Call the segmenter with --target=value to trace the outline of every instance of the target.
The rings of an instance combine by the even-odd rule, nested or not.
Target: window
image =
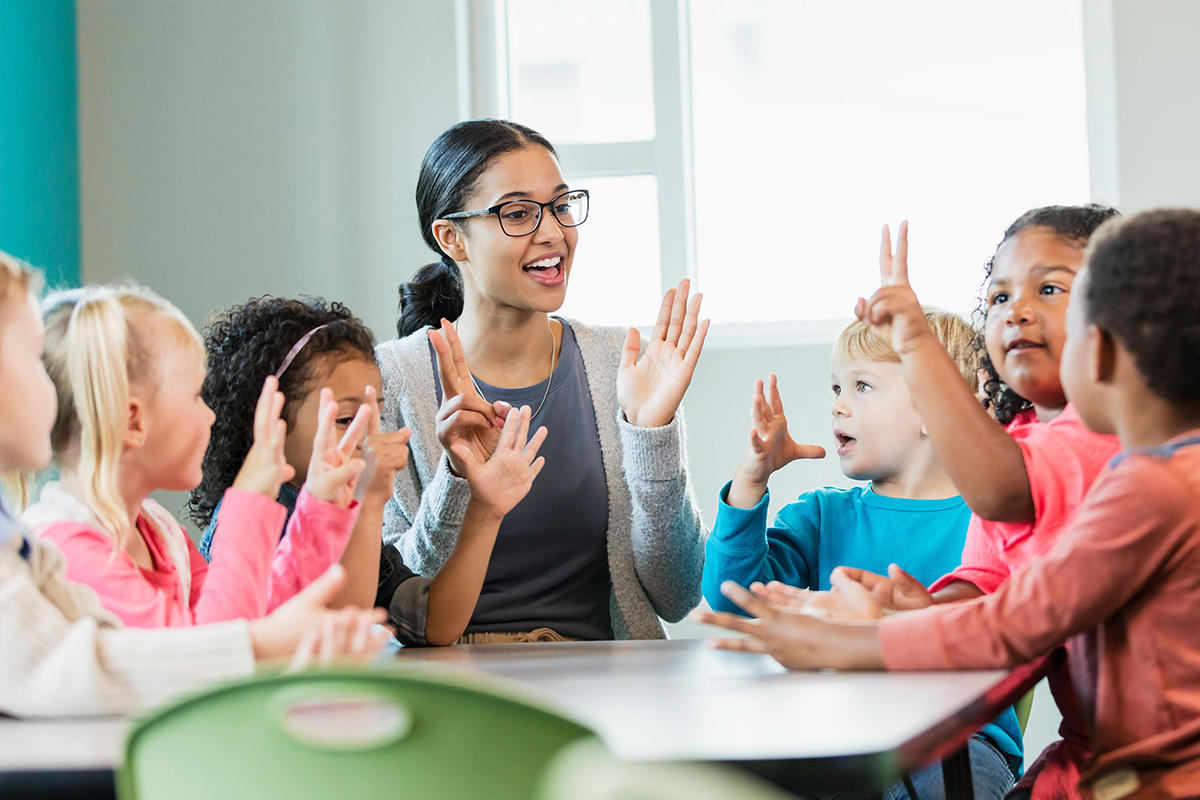
[[[911,219],[911,279],[925,302],[964,312],[973,307],[984,264],[1005,225],[1035,204],[1084,202],[1089,194],[1081,9],[1079,0],[501,0],[471,0],[471,35],[490,42],[500,77],[483,86],[475,69],[471,96],[488,95],[491,113],[510,114],[540,130],[558,145],[570,181],[593,191],[593,215],[582,234],[566,313],[597,323],[651,324],[661,291],[690,274],[714,321],[714,341],[768,329],[828,338],[850,314],[855,298],[876,288],[879,225]],[[612,205],[638,210],[636,226],[603,215]]]

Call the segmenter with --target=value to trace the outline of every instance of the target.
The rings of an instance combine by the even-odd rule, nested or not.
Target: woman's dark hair
[[[1075,206],[1058,205],[1039,207],[1026,212],[1016,219],[1005,231],[997,249],[997,253],[1004,243],[1030,228],[1045,228],[1062,238],[1081,247],[1085,246],[1093,233],[1107,220],[1120,215],[1116,209],[1098,204],[1086,204]],[[984,333],[980,330],[976,345],[981,354],[981,366],[987,373],[984,385],[988,405],[1000,423],[1007,425],[1020,413],[1032,408],[1032,404],[1003,383],[987,352]],[[985,266],[985,279],[981,289],[977,313],[985,321],[987,314],[987,286],[993,271],[995,259],[994,253]]]
[[[204,331],[209,367],[202,389],[203,398],[217,416],[203,463],[203,482],[192,492],[188,505],[189,515],[200,527],[207,526],[223,493],[231,486],[252,445],[254,410],[266,377],[275,374],[294,345],[306,334],[324,324],[297,354],[280,379],[280,391],[286,396],[282,416],[290,428],[294,425],[296,408],[313,389],[330,355],[374,361],[374,338],[370,330],[342,304],[309,297],[293,299],[264,296],[215,312]]]
[[[447,214],[464,211],[463,204],[493,159],[503,154],[520,150],[532,144],[540,145],[557,158],[557,152],[546,138],[528,127],[506,120],[480,119],[460,123],[443,132],[427,150],[421,166],[415,196],[421,234],[429,248],[439,257],[438,261],[421,267],[411,279],[400,286],[399,316],[396,331],[402,337],[429,326],[438,324],[443,317],[453,321],[462,314],[464,298],[461,273],[455,262],[442,252],[433,234],[432,223]]]
[[[1200,211],[1183,209],[1164,209],[1141,213],[1127,219],[1104,226],[1090,244],[1086,257],[1088,276],[1085,299],[1088,320],[1120,342],[1130,352],[1148,387],[1165,400],[1190,408],[1200,408]]]

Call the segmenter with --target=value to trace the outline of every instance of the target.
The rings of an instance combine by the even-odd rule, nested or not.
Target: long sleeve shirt
[[[34,539],[0,507],[0,677],[0,712],[20,716],[72,716],[88,714],[122,714],[146,709],[211,683],[252,675],[255,665],[248,623],[242,620],[173,630],[125,630],[118,619],[105,609],[91,588],[66,580],[63,558],[52,542]]]
[[[42,499],[21,517],[41,536],[55,542],[67,561],[67,578],[93,587],[106,607],[130,627],[175,627],[261,617],[291,597],[341,557],[351,532],[358,509],[342,509],[302,492],[297,506],[305,512],[294,515],[290,536],[280,541],[277,535],[286,515],[281,505],[259,494],[230,488],[225,494],[219,525],[224,534],[214,547],[212,564],[207,563],[176,520],[153,501],[146,501],[137,520],[137,531],[144,539],[154,564],[152,569],[143,569],[124,551],[114,552],[113,538],[100,528],[84,504],[52,484],[43,490]]]
[[[721,489],[717,516],[707,543],[702,582],[703,595],[713,609],[734,613],[745,613],[721,593],[719,585],[727,579],[747,587],[751,582],[776,580],[802,588],[829,590],[829,575],[836,566],[857,567],[885,575],[890,563],[896,563],[926,585],[957,565],[971,512],[960,497],[917,500],[879,495],[869,487],[840,488],[828,487],[810,491],[782,508],[768,527],[769,491],[754,508],[744,509],[728,505],[729,482]],[[981,730],[1018,769],[1023,759],[1023,741],[1015,713],[1010,707]]]
[[[880,626],[879,635],[886,667],[895,670],[1000,668],[1022,663],[1067,643],[1070,673],[1089,729],[1093,759],[1081,777],[1086,785],[1133,769],[1142,785],[1160,780],[1170,796],[1200,797],[1200,644],[1195,611],[1200,607],[1200,429],[1155,450],[1126,454],[1096,482],[1072,526],[1061,534],[1049,552],[1013,573],[993,594],[977,599],[889,617]]]

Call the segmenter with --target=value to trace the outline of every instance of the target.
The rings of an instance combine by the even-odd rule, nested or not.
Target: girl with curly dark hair
[[[335,402],[338,435],[365,422],[369,432],[363,450],[370,466],[359,493],[360,515],[341,559],[348,579],[335,604],[385,607],[398,638],[406,645],[451,645],[461,634],[476,603],[501,519],[525,494],[543,462],[535,456],[545,434],[540,432],[527,442],[528,414],[509,414],[502,447],[468,474],[473,496],[453,558],[431,580],[407,569],[396,548],[381,545],[384,507],[391,500],[395,475],[407,465],[409,429],[386,433],[380,432],[381,376],[374,357],[374,339],[369,329],[342,304],[308,297],[294,299],[267,297],[255,298],[216,314],[204,333],[211,368],[201,393],[217,416],[204,462],[202,484],[193,491],[189,505],[192,518],[206,528],[199,547],[206,556],[216,534],[215,511],[252,441],[253,389],[273,374],[285,399],[281,416],[288,428],[283,452],[295,475],[281,487],[278,499],[291,513],[303,484],[322,398]]]

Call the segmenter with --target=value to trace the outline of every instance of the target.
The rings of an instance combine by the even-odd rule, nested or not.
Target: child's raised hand
[[[362,455],[369,465],[370,474],[360,479],[367,481],[361,488],[364,502],[381,505],[387,502],[392,496],[396,474],[407,466],[409,453],[408,444],[411,437],[411,429],[406,427],[392,433],[382,433],[380,415],[374,387],[366,386],[364,403],[370,410],[367,423],[367,433],[362,448]]]
[[[825,449],[819,446],[797,444],[790,435],[781,397],[778,392],[776,375],[770,373],[764,393],[764,382],[756,379],[752,405],[752,426],[749,437],[750,446],[736,469],[726,500],[733,507],[752,508],[763,498],[770,474],[797,459],[819,459],[825,456]]]
[[[284,444],[287,433],[286,422],[280,418],[285,400],[284,395],[278,391],[278,381],[273,375],[266,378],[255,408],[253,427],[253,444],[232,484],[233,488],[260,493],[273,500],[277,498],[282,484],[294,477],[295,471],[288,463],[284,454]]]
[[[358,479],[365,467],[365,461],[355,455],[366,434],[372,409],[365,404],[361,406],[339,443],[336,426],[337,406],[330,388],[322,388],[320,396],[317,429],[314,438],[312,453],[304,487],[315,497],[345,508],[353,501]]]
[[[527,440],[532,413],[528,405],[507,415],[495,452],[485,462],[464,443],[454,445],[455,453],[463,464],[466,478],[470,484],[472,500],[482,503],[486,511],[496,517],[503,517],[528,493],[533,481],[543,468],[545,459],[536,455],[547,435],[546,427],[541,427]]]
[[[856,316],[866,324],[875,335],[892,346],[901,357],[911,352],[922,342],[933,338],[920,303],[909,282],[907,265],[908,233],[908,221],[903,221],[900,226],[895,251],[893,255],[889,226],[885,225],[882,230],[880,253],[881,288],[868,299],[858,298],[855,309]]]
[[[777,377],[772,373],[768,378],[765,388],[762,380],[756,380],[752,406],[752,426],[749,437],[751,447],[742,462],[747,478],[756,483],[766,483],[770,474],[797,459],[819,459],[826,455],[825,449],[819,446],[797,444],[790,435],[782,400],[777,388]]]
[[[496,449],[507,414],[512,408],[501,402],[490,403],[481,396],[475,386],[456,330],[450,322],[442,319],[440,331],[429,330],[428,334],[436,355],[443,400],[436,416],[437,436],[447,454],[453,473],[465,477],[466,463],[458,453],[460,444],[469,451],[473,460],[486,461]]]

